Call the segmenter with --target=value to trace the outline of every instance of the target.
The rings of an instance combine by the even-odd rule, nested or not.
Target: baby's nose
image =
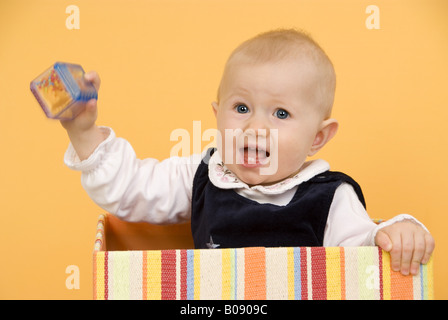
[[[256,131],[256,132],[260,131],[264,132],[268,131],[269,127],[268,122],[261,116],[257,116],[259,117],[253,117],[248,124],[246,129],[250,129]],[[263,134],[266,135],[266,133]]]

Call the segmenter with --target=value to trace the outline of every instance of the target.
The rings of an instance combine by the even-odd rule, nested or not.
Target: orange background
[[[319,155],[330,162],[333,169],[347,172],[362,185],[371,217],[386,219],[400,213],[411,213],[429,228],[436,239],[435,264],[435,298],[448,299],[447,253],[448,235],[445,229],[448,221],[446,195],[448,140],[446,133],[448,54],[448,2],[444,0],[304,1],[164,0],[142,1],[46,1],[2,0],[0,5],[0,143],[2,154],[0,161],[0,188],[1,210],[0,237],[0,299],[90,299],[92,295],[92,253],[97,217],[102,211],[87,197],[80,184],[80,174],[67,169],[62,160],[69,139],[59,123],[46,118],[30,92],[29,82],[56,61],[79,62],[87,70],[96,69],[103,80],[99,95],[99,124],[108,125],[132,143],[139,157],[167,158],[176,141],[170,141],[170,132],[182,127],[193,135],[193,121],[201,120],[201,131],[216,127],[210,103],[214,99],[224,63],[231,50],[242,41],[260,32],[279,27],[294,27],[308,30],[327,52],[335,64],[338,80],[334,115],[340,122],[340,132]],[[76,4],[80,11],[80,30],[66,29],[66,6]],[[380,30],[366,29],[366,7],[373,4],[380,8]],[[77,265],[80,271],[80,288],[69,290],[65,284],[68,265]]]

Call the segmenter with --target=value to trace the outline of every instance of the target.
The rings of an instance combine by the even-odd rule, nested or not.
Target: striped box
[[[433,299],[433,282],[432,259],[427,265],[421,265],[419,274],[415,276],[405,276],[391,270],[389,254],[376,247],[308,247],[268,248],[210,249],[200,250],[188,249],[168,250],[106,251],[105,242],[106,216],[100,215],[94,251],[94,299],[105,299],[209,300],[220,299],[227,300],[242,299],[249,300],[253,299],[342,300],[365,299],[369,300],[412,299]]]

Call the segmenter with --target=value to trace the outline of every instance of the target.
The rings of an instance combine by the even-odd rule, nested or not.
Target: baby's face
[[[224,77],[220,90],[220,102],[213,104],[219,132],[218,149],[226,166],[244,182],[250,185],[267,185],[280,181],[297,173],[305,162],[307,157],[312,154],[311,150],[323,121],[323,116],[314,102],[315,86],[315,71],[307,64],[288,61],[274,63],[256,64],[246,64],[240,63],[229,70]]]

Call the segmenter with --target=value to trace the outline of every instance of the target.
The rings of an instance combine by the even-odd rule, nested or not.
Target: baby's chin
[[[257,185],[267,186],[275,184],[284,179],[274,175],[260,174],[260,168],[255,168],[249,170],[245,168],[243,170],[239,170],[235,168],[230,168],[233,166],[229,164],[228,168],[237,176],[239,180],[251,187]]]

